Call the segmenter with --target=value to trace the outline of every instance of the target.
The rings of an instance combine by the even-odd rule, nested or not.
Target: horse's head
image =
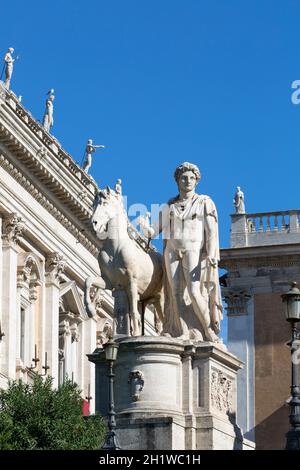
[[[92,218],[92,224],[94,229],[96,233],[99,237],[107,232],[108,228],[109,221],[115,218],[123,207],[119,197],[116,194],[116,193],[107,186],[105,190],[100,190],[97,194],[95,198],[94,205],[94,212]]]

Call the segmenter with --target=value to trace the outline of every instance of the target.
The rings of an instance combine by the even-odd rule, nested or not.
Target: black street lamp
[[[115,375],[113,371],[114,363],[117,358],[118,349],[119,345],[110,338],[108,342],[105,345],[105,354],[109,367],[108,380],[109,378],[109,401],[108,424],[109,429],[105,437],[105,441],[102,447],[103,450],[121,450],[115,431],[116,427],[116,423],[114,405],[114,379]]]
[[[298,384],[298,366],[299,362],[298,355],[298,348],[299,338],[297,328],[297,324],[300,320],[300,291],[297,286],[297,282],[293,282],[290,289],[287,293],[282,295],[282,299],[285,305],[286,320],[291,323],[292,335],[290,344],[291,348],[291,358],[292,362],[291,369],[291,400],[289,401],[290,411],[289,417],[291,426],[291,430],[286,433],[286,450],[300,450],[300,390]]]

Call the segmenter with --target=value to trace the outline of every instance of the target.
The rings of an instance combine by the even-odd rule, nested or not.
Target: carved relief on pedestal
[[[66,261],[63,256],[63,255],[57,252],[54,252],[46,258],[45,269],[47,275],[50,279],[51,281],[55,282],[59,282],[62,275],[65,269],[66,265]]]
[[[3,240],[7,242],[8,243],[17,243],[22,236],[25,225],[24,221],[22,219],[18,214],[14,213],[13,213],[3,219],[3,229],[2,236]]]
[[[132,401],[138,401],[140,398],[140,394],[142,391],[144,387],[144,375],[141,371],[137,370],[134,370],[129,373],[128,382],[128,383],[131,387],[131,393]]]
[[[247,315],[247,309],[248,303],[251,298],[251,295],[248,290],[244,289],[235,289],[223,288],[222,290],[223,298],[227,305],[227,315]]]
[[[226,413],[233,411],[233,380],[228,376],[219,370],[212,370],[211,375],[211,406],[221,412]]]

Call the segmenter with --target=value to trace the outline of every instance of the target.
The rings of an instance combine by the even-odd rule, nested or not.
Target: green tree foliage
[[[67,381],[57,389],[52,389],[52,378],[48,377],[45,381],[38,375],[32,384],[26,384],[21,381],[10,382],[8,390],[0,390],[0,449],[22,450],[29,449],[53,449],[68,450],[99,449],[103,440],[106,429],[103,419],[99,416],[82,417],[82,399],[77,385]]]

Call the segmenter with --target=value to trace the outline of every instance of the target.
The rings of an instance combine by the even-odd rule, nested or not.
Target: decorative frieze
[[[30,180],[25,177],[23,173],[19,170],[7,159],[2,155],[0,155],[0,164],[14,179],[20,183],[20,185],[26,189],[28,193],[32,195],[43,207],[65,227],[68,231],[74,235],[74,237],[94,255],[96,256],[98,253],[98,249],[95,243],[91,241],[87,235],[90,235],[89,231],[84,231],[78,228],[44,195]],[[90,218],[90,213],[85,216]]]

